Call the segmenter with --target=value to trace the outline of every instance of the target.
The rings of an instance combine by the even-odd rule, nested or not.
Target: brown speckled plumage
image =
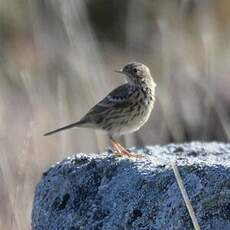
[[[133,62],[128,64],[121,70],[117,71],[118,72],[126,75],[128,83],[122,85],[115,89],[89,111],[80,121],[47,133],[44,135],[50,135],[60,131],[74,127],[83,127],[102,130],[106,131],[110,137],[114,146],[120,155],[128,155],[128,152],[117,142],[113,138],[124,134],[137,131],[148,119],[153,108],[155,99],[155,87],[156,85],[152,77],[148,67],[140,63]],[[121,152],[117,149],[118,145]]]

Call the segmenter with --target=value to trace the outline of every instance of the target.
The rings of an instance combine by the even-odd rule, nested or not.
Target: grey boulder
[[[136,152],[142,153],[145,157],[139,159],[115,158],[110,151],[102,154],[77,154],[62,161],[53,166],[44,174],[36,187],[32,216],[32,229],[37,230],[61,230],[98,230],[120,230],[125,229],[144,230],[176,230],[193,229],[192,223],[183,200],[170,164],[176,161],[190,199],[202,230],[230,230],[230,144],[212,143],[192,143],[190,144],[172,144],[165,146],[149,146],[142,149],[135,149]]]

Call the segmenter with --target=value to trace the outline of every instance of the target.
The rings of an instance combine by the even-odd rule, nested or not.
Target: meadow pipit
[[[114,138],[127,133],[131,133],[137,131],[140,127],[146,123],[154,106],[155,97],[155,87],[156,85],[152,77],[148,67],[140,63],[133,62],[126,65],[120,70],[115,72],[125,74],[128,82],[118,87],[110,93],[90,110],[84,117],[77,122],[52,131],[45,134],[45,136],[53,134],[60,131],[74,127],[82,127],[103,130],[108,133],[113,146],[116,150],[116,153],[121,156],[136,156],[125,149],[122,145],[117,142]]]

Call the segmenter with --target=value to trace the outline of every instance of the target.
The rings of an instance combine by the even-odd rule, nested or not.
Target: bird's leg
[[[130,157],[142,158],[144,156],[140,154],[131,153],[126,149],[119,143],[117,141],[117,144],[122,151],[128,153],[129,154],[129,158]]]
[[[110,138],[111,142],[113,146],[117,152],[116,151],[116,155],[120,156],[124,156],[131,157],[132,155],[125,149],[116,141],[114,139]]]
[[[121,156],[134,157],[138,158],[142,158],[143,156],[139,154],[131,153],[126,149],[118,142],[112,138],[110,138],[113,146],[116,150],[117,151],[117,155]]]
[[[130,156],[132,156],[132,154],[126,149],[118,142],[117,141],[117,145],[121,150],[123,152]]]

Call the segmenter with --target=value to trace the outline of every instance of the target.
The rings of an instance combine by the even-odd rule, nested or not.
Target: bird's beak
[[[115,70],[116,73],[121,73],[122,74],[123,73],[123,69],[118,69],[120,70]]]

